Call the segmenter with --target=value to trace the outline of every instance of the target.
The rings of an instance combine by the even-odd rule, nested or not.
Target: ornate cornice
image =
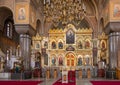
[[[77,30],[77,33],[84,34],[88,33],[86,34],[92,34],[93,31],[92,28],[80,28]]]
[[[49,32],[50,34],[55,33],[63,33],[65,31],[62,29],[50,29]]]
[[[80,29],[76,30],[76,33],[84,34],[88,33],[86,34],[92,34],[93,31],[92,28],[78,28]],[[49,32],[50,34],[55,33],[55,34],[58,33],[56,34],[60,33],[64,33],[64,30],[62,29],[57,28],[55,29],[50,29]]]
[[[32,37],[32,40],[37,41],[41,41],[42,39],[42,38],[39,34],[38,32],[36,35],[37,36]]]
[[[99,34],[98,39],[102,40],[103,39],[108,39],[108,35],[107,37],[103,31],[102,35],[100,35]]]

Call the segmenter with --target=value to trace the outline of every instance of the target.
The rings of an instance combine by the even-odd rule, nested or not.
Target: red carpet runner
[[[62,79],[57,80],[53,85],[76,85],[76,82],[75,71],[69,71],[68,74],[68,83],[62,83]],[[72,82],[69,81],[72,80]]]
[[[120,85],[120,81],[92,81],[90,82],[94,85]]]
[[[12,81],[0,81],[0,85],[37,85],[43,82],[41,81],[14,81],[10,80]]]

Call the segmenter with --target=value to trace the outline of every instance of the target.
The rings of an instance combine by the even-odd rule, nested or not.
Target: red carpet
[[[10,80],[12,81],[0,81],[0,85],[39,85],[37,84],[42,83],[42,81],[14,81]]]
[[[120,81],[89,81],[94,85],[120,85]]]
[[[53,85],[76,85],[76,82],[75,71],[69,71],[68,74],[68,83],[62,83],[62,79],[57,80]],[[72,80],[72,82],[69,81]],[[71,76],[71,74],[72,74],[72,75]]]

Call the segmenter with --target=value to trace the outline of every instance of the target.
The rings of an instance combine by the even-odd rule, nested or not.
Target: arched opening
[[[66,58],[65,61],[66,59],[65,63],[66,61],[66,66],[72,67],[70,66],[76,66],[76,58],[74,54],[70,52],[71,53],[67,53],[65,57]]]
[[[12,21],[13,19],[13,14],[11,10],[9,8],[5,7],[0,7],[0,30],[3,30],[5,21],[6,21],[6,19],[11,17]]]
[[[19,40],[19,36],[15,30],[14,25],[13,13],[12,12],[9,8],[5,7],[0,7],[0,36],[1,34],[0,39],[1,39],[0,42],[1,40],[0,46],[3,50],[6,54],[7,53],[7,49],[9,49],[10,47],[15,48],[11,50],[13,51],[12,54],[16,54],[15,53],[14,51],[18,44]]]
[[[12,39],[13,37],[13,32],[15,32],[14,28],[15,30],[14,26],[14,22],[11,16],[10,16],[5,20],[4,24],[4,28],[3,32],[4,30],[4,35],[7,37]]]
[[[41,21],[38,19],[36,23],[37,23],[36,26],[36,32],[40,34],[41,34],[42,30],[41,29]]]

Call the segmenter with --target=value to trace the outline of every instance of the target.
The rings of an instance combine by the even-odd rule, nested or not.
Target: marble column
[[[21,53],[21,57],[23,57],[23,63],[24,69],[25,71],[29,71],[30,69],[31,60],[30,58],[31,54],[30,56],[31,52],[31,49],[30,51],[31,48],[30,49],[31,46],[31,37],[29,35],[25,34],[20,34],[20,47]]]
[[[117,67],[118,61],[118,51],[120,47],[119,43],[120,41],[120,32],[112,32],[114,33],[110,33],[109,36],[109,65],[110,69]]]

